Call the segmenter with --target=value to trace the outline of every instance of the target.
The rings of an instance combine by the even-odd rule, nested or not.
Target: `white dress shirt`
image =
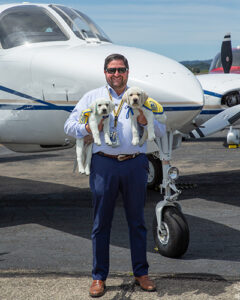
[[[131,144],[132,138],[131,119],[127,116],[128,108],[127,103],[124,103],[119,115],[116,130],[114,127],[114,114],[112,113],[110,117],[110,131],[117,131],[119,139],[120,145],[117,147],[113,147],[105,144],[103,133],[104,132],[100,132],[101,144],[99,147],[94,142],[93,147],[93,154],[100,151],[109,154],[113,155],[124,154],[131,154],[139,152],[144,154],[146,151],[146,141],[141,147],[137,145],[135,146]],[[86,129],[84,124],[80,124],[79,121],[82,111],[87,109],[91,106],[89,105],[98,98],[105,98],[109,99],[109,91],[115,104],[115,112],[120,103],[124,93],[118,96],[114,90],[109,86],[104,86],[86,93],[80,100],[68,118],[65,123],[64,128],[65,133],[76,138],[82,138],[89,134]],[[154,125],[155,135],[159,137],[163,136],[166,132],[166,128],[165,124],[160,123],[154,119]]]

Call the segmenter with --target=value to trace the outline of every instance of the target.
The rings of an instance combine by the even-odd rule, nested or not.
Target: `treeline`
[[[210,65],[212,60],[207,60],[199,61],[201,60],[197,60],[193,61],[183,61],[179,63],[181,63],[190,70],[194,73],[197,74],[204,73],[208,73]]]

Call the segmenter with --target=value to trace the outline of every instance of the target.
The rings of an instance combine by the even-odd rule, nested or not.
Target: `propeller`
[[[199,127],[196,129],[190,132],[189,135],[192,138],[199,138],[208,136],[217,132],[232,124],[238,120],[240,119],[240,104],[226,109],[212,118],[207,121]]]
[[[221,48],[221,60],[224,72],[225,73],[229,73],[232,65],[232,53],[231,38],[231,34],[229,33],[227,33],[224,37]]]

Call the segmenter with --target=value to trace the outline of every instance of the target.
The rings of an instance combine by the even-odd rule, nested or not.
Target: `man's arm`
[[[64,130],[66,134],[72,136],[76,138],[82,138],[89,134],[89,133],[86,127],[86,124],[80,124],[79,121],[82,111],[88,108],[89,106],[89,97],[86,95],[82,97],[66,121],[64,125]]]

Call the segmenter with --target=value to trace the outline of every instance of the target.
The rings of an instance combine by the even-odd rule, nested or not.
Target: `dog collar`
[[[130,112],[133,116],[134,114],[132,107],[128,106],[127,107],[128,109],[126,115],[126,119],[130,118],[129,117]]]

